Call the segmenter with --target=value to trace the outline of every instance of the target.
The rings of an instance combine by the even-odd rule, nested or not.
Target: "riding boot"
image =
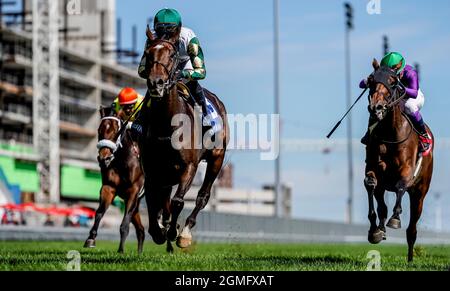
[[[210,126],[211,124],[209,116],[209,113],[206,104],[206,98],[204,90],[201,86],[198,81],[192,81],[187,84],[192,93],[197,104],[201,106],[203,117],[203,125],[206,126]]]
[[[430,136],[423,119],[419,111],[416,112],[409,115],[414,127],[418,131],[419,135],[420,144],[420,150],[423,154],[423,152],[428,153],[430,150],[432,146],[432,141],[433,143],[431,136]]]
[[[365,134],[362,138],[361,141],[362,144],[367,146],[369,142],[370,138],[370,132],[369,128],[377,121],[375,118],[370,117],[369,119],[368,128]]]

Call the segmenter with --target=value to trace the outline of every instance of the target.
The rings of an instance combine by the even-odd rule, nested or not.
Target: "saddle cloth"
[[[206,103],[207,115],[208,120],[206,120],[207,125],[209,123],[212,129],[214,134],[219,132],[222,128],[222,123],[220,120],[220,116],[217,109],[211,101],[210,101],[207,96],[205,99]],[[188,88],[184,83],[178,82],[177,84],[177,88],[179,93],[183,98],[185,100],[192,105],[189,101],[191,95],[189,90]],[[205,119],[204,122],[205,124]]]

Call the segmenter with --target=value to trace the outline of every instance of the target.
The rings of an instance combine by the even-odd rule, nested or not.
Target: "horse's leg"
[[[401,223],[400,216],[402,212],[402,200],[405,193],[406,192],[407,182],[405,177],[410,177],[408,171],[403,170],[402,172],[401,170],[401,175],[402,179],[397,183],[396,188],[397,189],[396,196],[396,202],[394,208],[392,217],[389,220],[387,224],[388,227],[394,229],[400,229],[401,227]]]
[[[102,186],[100,193],[100,203],[95,215],[95,220],[93,225],[90,231],[89,236],[84,245],[85,248],[93,248],[96,246],[95,241],[97,234],[98,228],[102,218],[115,197],[116,192],[115,188],[108,186]]]
[[[188,218],[187,218],[185,226],[182,231],[177,241],[177,245],[182,248],[185,248],[190,246],[192,242],[192,235],[191,230],[195,225],[197,216],[200,211],[205,208],[209,200],[212,186],[218,175],[222,167],[224,155],[222,154],[208,162],[204,181],[201,188],[198,193],[196,201],[196,205],[194,209]]]
[[[131,221],[135,228],[138,242],[138,253],[141,254],[142,254],[143,249],[143,245],[145,238],[145,229],[141,221],[141,217],[140,216],[138,207],[137,207],[134,214],[133,213],[132,219]]]
[[[416,241],[417,235],[417,223],[419,220],[422,213],[423,206],[424,196],[423,192],[419,191],[411,191],[410,196],[410,222],[408,228],[406,232],[407,233],[408,251],[408,262],[412,262],[413,260],[414,245]]]
[[[369,209],[368,218],[370,222],[370,227],[368,237],[368,241],[373,244],[376,244],[382,241],[382,235],[380,231],[377,231],[377,227],[376,222],[377,216],[375,210],[374,203],[374,199],[375,191],[378,185],[378,182],[374,171],[369,171],[366,173],[366,177],[364,181],[365,187],[367,191],[368,195]]]
[[[145,184],[145,196],[147,205],[149,221],[149,233],[156,244],[161,245],[166,242],[166,238],[165,233],[158,223],[158,219],[162,208],[162,198],[160,194],[165,191],[166,188],[157,188],[153,187],[148,183],[148,179],[146,179]]]
[[[172,187],[169,187],[166,191],[165,193],[162,193],[163,201],[162,222],[163,227],[166,231],[167,232],[170,226],[171,218],[171,208],[170,210],[171,201],[170,197],[172,192]],[[166,251],[169,253],[173,253],[174,249],[170,240],[168,239],[167,238],[166,247]]]
[[[171,218],[171,212],[170,208],[171,202],[171,197],[170,197],[172,189],[169,190],[171,190],[168,194],[165,200],[163,205],[162,220],[162,225],[166,230],[166,234],[170,226]],[[172,243],[168,238],[167,241],[166,250],[169,254],[174,252],[174,247],[173,249]]]
[[[126,195],[128,198],[125,203],[125,207],[124,216],[122,222],[120,226],[120,234],[121,238],[118,253],[124,253],[124,247],[125,241],[129,233],[129,229],[132,217],[138,208],[138,199],[137,194],[140,189],[137,185],[127,188]]]
[[[375,197],[377,201],[377,210],[379,222],[378,228],[377,230],[382,232],[383,237],[382,238],[384,241],[386,238],[386,230],[385,226],[387,218],[388,211],[387,206],[384,199],[385,191],[383,188],[379,187],[375,190]]]
[[[167,235],[168,240],[173,241],[177,238],[178,234],[177,223],[178,218],[184,206],[184,197],[190,187],[194,177],[197,170],[197,166],[192,163],[188,164],[184,172],[181,176],[180,182],[178,186],[177,190],[174,196],[171,201],[170,210],[172,215],[169,229]]]

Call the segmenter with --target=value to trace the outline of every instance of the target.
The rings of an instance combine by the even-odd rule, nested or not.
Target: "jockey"
[[[385,66],[395,70],[396,71],[401,82],[406,87],[406,96],[407,98],[404,103],[404,108],[405,112],[411,120],[419,133],[420,145],[420,151],[426,153],[430,151],[432,147],[432,139],[426,127],[420,111],[424,104],[425,100],[424,95],[419,86],[419,79],[417,71],[411,66],[406,64],[404,57],[399,53],[395,52],[391,52],[384,57],[381,62],[381,66]],[[362,80],[359,87],[364,90],[367,86],[368,80]],[[369,135],[368,131],[361,141],[363,144],[367,145]]]
[[[206,78],[206,71],[203,52],[196,34],[191,29],[182,26],[181,16],[177,10],[165,8],[159,11],[154,18],[154,33],[158,39],[167,39],[175,37],[178,39],[177,44],[179,55],[179,64],[176,78],[183,81],[187,86],[193,95],[196,102],[201,106],[204,118],[203,122],[206,126],[210,125],[210,119],[206,104],[204,91],[198,81]],[[142,78],[147,79],[150,73],[146,67],[146,60],[144,55],[139,66],[138,73]],[[146,50],[150,44],[149,40],[146,41]]]
[[[125,119],[130,121],[129,126],[131,126],[131,122],[134,122],[138,113],[142,107],[144,97],[138,93],[135,89],[127,87],[121,90],[116,98],[112,104],[112,108],[118,116],[121,112],[121,118]]]

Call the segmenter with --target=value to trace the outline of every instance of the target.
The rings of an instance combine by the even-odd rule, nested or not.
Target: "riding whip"
[[[331,131],[327,136],[328,140],[330,138],[341,124],[342,122],[347,116],[353,108],[359,101],[368,89],[367,87],[356,100],[353,104],[341,119],[334,127]]]

